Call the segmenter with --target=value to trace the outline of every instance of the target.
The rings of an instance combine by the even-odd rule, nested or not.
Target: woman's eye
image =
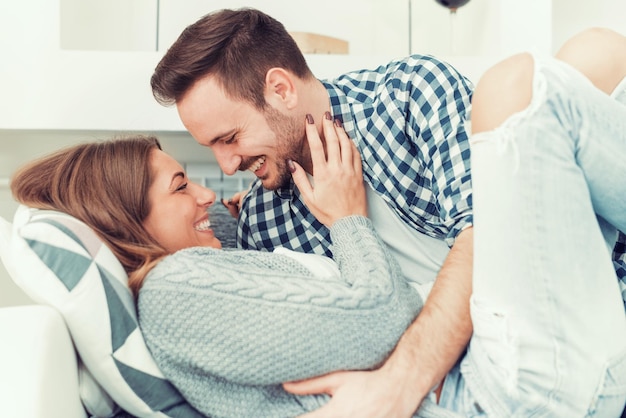
[[[187,188],[188,184],[189,183],[185,183],[183,184],[176,189],[176,191],[183,191]]]

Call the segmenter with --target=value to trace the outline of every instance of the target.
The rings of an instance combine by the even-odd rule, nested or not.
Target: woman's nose
[[[209,207],[214,204],[216,199],[216,195],[214,191],[210,189],[195,183],[191,183],[193,184],[194,192],[198,205],[203,206]]]

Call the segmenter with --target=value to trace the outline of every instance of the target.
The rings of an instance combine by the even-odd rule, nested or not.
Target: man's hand
[[[323,393],[331,395],[333,399],[316,411],[303,416],[307,418],[408,418],[412,416],[428,393],[442,381],[464,350],[472,334],[472,326],[469,311],[469,301],[472,289],[473,243],[473,228],[467,228],[458,235],[455,243],[447,257],[421,313],[403,335],[393,353],[379,369],[367,372],[339,372],[311,379],[283,384],[286,391],[298,394],[312,394]]]
[[[393,376],[388,375],[389,371],[383,368],[373,371],[352,371],[332,373],[319,377],[296,382],[288,382],[283,385],[286,391],[296,394],[303,395],[324,393],[333,397],[326,405],[315,411],[301,416],[300,418],[355,417],[386,418],[407,418],[413,416],[420,400],[415,398],[415,394],[411,393],[403,394],[402,387],[393,382]]]

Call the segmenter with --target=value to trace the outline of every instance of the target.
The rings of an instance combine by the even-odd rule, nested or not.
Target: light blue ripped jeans
[[[593,87],[587,79],[568,65],[555,60],[540,60],[535,57],[533,97],[528,108],[512,116],[497,130],[474,135],[471,142],[474,216],[474,268],[471,310],[474,332],[466,356],[445,380],[440,405],[466,416],[514,417],[619,417],[626,403],[626,314],[611,255],[617,229],[626,232],[626,107],[615,100],[626,100],[626,82],[622,83],[612,98]]]

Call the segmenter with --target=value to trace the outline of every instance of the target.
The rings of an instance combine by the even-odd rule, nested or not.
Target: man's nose
[[[213,151],[219,166],[223,172],[227,175],[231,176],[235,174],[238,170],[241,163],[241,158],[232,152],[218,147],[214,147]]]

